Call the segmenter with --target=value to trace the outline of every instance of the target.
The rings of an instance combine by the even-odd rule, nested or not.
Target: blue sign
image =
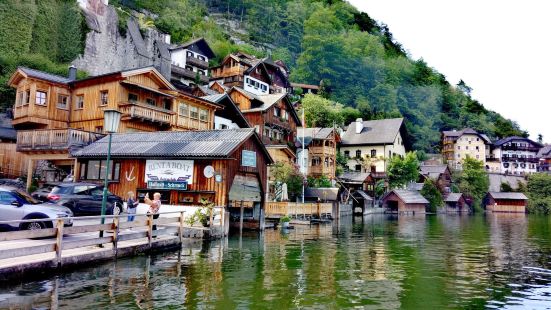
[[[243,150],[242,153],[242,158],[241,165],[247,167],[255,167],[257,166],[256,161],[256,152],[252,151]]]
[[[180,190],[187,190],[188,186],[188,183],[184,181],[183,182],[175,181],[148,181],[146,186],[150,189],[159,189]]]

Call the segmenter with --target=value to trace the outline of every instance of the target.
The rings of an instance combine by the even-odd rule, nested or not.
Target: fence
[[[121,221],[121,218],[125,218],[129,215],[107,215],[103,217],[111,223],[98,224],[102,216],[70,217],[55,219],[40,219],[9,221],[0,221],[0,225],[12,224],[23,225],[30,223],[43,223],[46,228],[34,230],[25,230],[5,232],[0,232],[0,242],[8,242],[1,246],[0,255],[0,260],[17,258],[40,254],[51,254],[55,253],[54,264],[60,267],[62,262],[62,253],[67,250],[76,249],[92,246],[100,246],[111,245],[113,256],[117,256],[122,241],[133,241],[122,246],[141,244],[146,246],[151,250],[153,238],[164,235],[173,237],[177,236],[175,242],[181,245],[184,237],[184,228],[191,226],[185,224],[184,211],[160,213],[161,217],[154,219],[152,214],[135,214],[136,220],[131,222]],[[214,211],[210,215],[211,227],[225,225],[225,213],[223,208],[216,225]],[[67,222],[88,221],[83,225],[64,226]],[[27,243],[15,242],[16,247],[12,247],[8,241],[20,241],[25,239]],[[100,237],[100,232],[106,233]]]
[[[286,215],[293,218],[307,219],[315,216],[320,218],[325,217],[327,218],[332,216],[332,203],[308,203],[278,202],[266,202],[266,208],[265,213],[267,218],[278,218]]]

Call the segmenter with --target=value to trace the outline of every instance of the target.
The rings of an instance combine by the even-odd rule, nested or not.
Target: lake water
[[[95,266],[82,268],[67,274],[36,281],[0,285],[0,308],[47,309],[233,309],[337,309],[348,308],[371,309],[477,309],[488,308],[511,309],[551,309],[551,217],[499,214],[471,216],[442,215],[422,217],[404,216],[399,218],[381,215],[340,219],[332,224],[299,227],[286,233],[272,230],[259,234],[247,234],[209,243],[198,243],[181,251],[124,259]]]

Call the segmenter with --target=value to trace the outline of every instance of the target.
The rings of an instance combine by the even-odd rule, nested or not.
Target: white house
[[[539,163],[538,154],[539,150],[544,146],[527,138],[514,136],[502,139],[495,142],[492,148],[492,158],[499,162],[499,172],[503,174],[524,175],[535,173],[537,172],[538,164]]]
[[[214,53],[204,38],[198,38],[181,45],[179,45],[170,49],[171,54],[172,72],[172,79],[189,86],[196,83],[199,78],[199,84],[208,84],[209,80],[208,75],[209,77],[209,59],[215,57]]]
[[[369,172],[386,172],[386,168],[388,159],[394,156],[405,156],[406,152],[406,147],[404,139],[406,135],[406,131],[403,118],[364,121],[360,118],[350,124],[341,137],[340,152],[348,159],[347,166],[350,171]]]
[[[224,93],[225,94],[219,94],[204,96],[200,98],[210,102],[215,103],[221,106],[221,109],[217,109],[215,112],[214,123],[214,129],[224,129],[247,128],[251,128],[251,127],[247,120],[240,110],[235,104],[231,98],[228,94]]]

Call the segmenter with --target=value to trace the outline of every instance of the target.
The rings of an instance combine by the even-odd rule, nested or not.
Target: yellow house
[[[461,170],[463,162],[468,156],[474,159],[481,161],[486,165],[486,158],[490,156],[490,147],[491,141],[487,136],[476,131],[470,128],[467,128],[460,131],[452,130],[454,131],[442,131],[442,151],[444,159],[446,160],[450,168]]]
[[[406,147],[404,139],[406,136],[406,131],[403,118],[364,121],[360,118],[350,124],[341,137],[340,151],[347,159],[347,165],[349,170],[363,172],[377,172],[382,173],[386,172],[387,160],[394,156],[405,156],[406,152]]]

